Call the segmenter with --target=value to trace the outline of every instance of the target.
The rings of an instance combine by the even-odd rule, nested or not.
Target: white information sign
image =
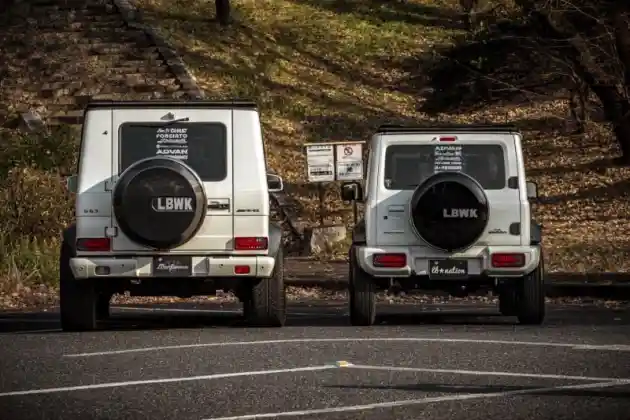
[[[333,145],[313,144],[315,145],[307,145],[306,149],[307,159],[308,182],[330,182],[335,180],[334,155]]]
[[[363,162],[362,143],[355,143],[353,144],[349,143],[347,144],[338,144],[337,147],[336,175],[338,180],[343,181],[363,180]]]

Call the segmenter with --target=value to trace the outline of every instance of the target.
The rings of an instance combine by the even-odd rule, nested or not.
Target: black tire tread
[[[284,281],[284,251],[281,247],[276,256],[276,260],[273,272],[271,277],[259,279],[257,283],[253,285],[247,298],[244,303],[244,311],[247,323],[252,326],[263,327],[282,327],[286,322],[286,293]]]
[[[96,312],[97,320],[105,320],[109,319],[110,315],[110,303],[112,294],[108,293],[99,293],[97,299],[97,304]]]
[[[512,285],[506,285],[503,290],[499,293],[499,309],[500,313],[504,316],[513,316],[517,315],[518,311],[518,306],[517,293],[516,288]]]
[[[541,325],[544,321],[546,313],[545,296],[545,273],[543,256],[541,251],[540,262],[534,271],[526,276],[519,282],[518,299],[518,308],[517,317],[520,324],[527,325]]]
[[[349,283],[349,301],[350,321],[353,326],[369,326],[374,325],[376,318],[376,286],[372,277],[361,269],[357,262],[354,247],[350,251],[350,256],[349,266],[350,270]]]
[[[60,316],[61,326],[63,331],[89,331],[97,329],[97,299],[96,288],[93,282],[86,280],[76,280],[73,275],[69,265],[69,261],[72,255],[72,251],[67,244],[63,244],[60,256]]]

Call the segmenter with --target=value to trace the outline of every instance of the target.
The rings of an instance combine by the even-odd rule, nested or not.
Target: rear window
[[[385,188],[393,190],[413,190],[422,182],[435,173],[447,171],[462,172],[474,178],[487,190],[496,190],[505,188],[506,182],[506,175],[503,149],[501,145],[461,145],[440,143],[442,144],[418,145],[392,145],[386,148],[385,165]]]
[[[189,123],[183,122],[167,125],[156,123],[126,123],[121,125],[119,133],[119,159],[121,172],[139,160],[151,157],[166,156],[181,160],[190,166],[199,176],[204,181],[221,181],[227,177],[227,131],[225,125],[218,123],[195,122]]]

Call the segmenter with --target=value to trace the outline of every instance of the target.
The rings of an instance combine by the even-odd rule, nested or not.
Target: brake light
[[[397,268],[401,268],[406,266],[406,254],[402,253],[397,253],[393,254],[373,254],[373,265],[377,267]]]
[[[103,251],[110,251],[111,247],[111,242],[110,238],[79,238],[76,243],[77,250],[82,251],[94,252]]]
[[[442,136],[444,137],[440,137],[439,140],[441,142],[452,142],[457,140],[457,137],[453,136]]]
[[[525,255],[521,253],[497,253],[491,255],[491,263],[493,267],[501,268],[512,267],[521,267],[525,265]]]
[[[234,246],[235,250],[266,250],[268,247],[268,238],[264,237],[238,237],[234,239]]]

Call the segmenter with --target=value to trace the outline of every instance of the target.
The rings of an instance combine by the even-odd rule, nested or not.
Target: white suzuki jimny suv
[[[280,227],[270,222],[269,192],[282,190],[282,179],[267,172],[258,111],[254,103],[239,101],[143,102],[92,102],[86,108],[77,175],[68,178],[68,187],[76,196],[76,223],[64,232],[60,260],[60,303],[62,329],[67,330],[91,330],[109,315],[109,303],[113,294],[126,292],[139,296],[173,296],[185,297],[215,293],[220,289],[233,291],[243,303],[245,316],[251,323],[261,326],[282,326],[286,320],[283,272],[283,253]]]
[[[541,226],[532,221],[529,199],[537,197],[536,184],[526,181],[520,133],[514,127],[468,125],[425,128],[415,127],[382,126],[371,140],[365,184],[347,183],[342,186],[342,198],[347,201],[360,200],[365,202],[365,217],[355,227],[349,256],[350,268],[350,312],[352,325],[372,325],[375,321],[375,293],[377,289],[434,289],[446,291],[455,296],[464,296],[481,288],[490,288],[499,294],[499,309],[504,316],[515,316],[524,324],[541,324],[545,315],[544,268],[541,241]]]

